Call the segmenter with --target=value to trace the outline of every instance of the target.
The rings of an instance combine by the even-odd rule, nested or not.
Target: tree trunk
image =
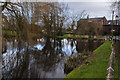
[[[2,9],[0,6],[0,79],[1,80],[2,76],[2,13],[1,12],[2,12],[1,8]]]

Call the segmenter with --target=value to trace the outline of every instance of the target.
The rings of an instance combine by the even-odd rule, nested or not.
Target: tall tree
[[[114,1],[111,5],[111,9],[114,10],[115,10],[115,11],[119,17],[120,15],[120,0],[114,0]],[[120,20],[120,17],[119,18]]]

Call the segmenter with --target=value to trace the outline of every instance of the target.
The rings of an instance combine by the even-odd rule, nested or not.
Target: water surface
[[[36,42],[32,44],[28,46],[27,47],[27,43],[23,41],[22,44],[18,44],[20,43],[16,40],[8,41],[5,42],[7,49],[6,47],[6,52],[4,52],[2,56],[3,60],[3,67],[2,69],[3,73],[3,77],[6,78],[63,78],[67,75],[64,72],[64,65],[65,61],[69,58],[67,57],[75,55],[78,53],[82,53],[85,50],[93,51],[94,50],[98,47],[104,42],[100,40],[96,40],[80,39],[58,39],[46,38],[42,38],[34,41]]]

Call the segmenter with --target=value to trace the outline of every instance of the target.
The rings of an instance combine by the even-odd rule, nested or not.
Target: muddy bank
[[[90,53],[93,53],[89,51],[83,51],[82,53],[78,53],[78,55],[76,56],[70,56],[66,62],[65,64],[64,62],[64,71],[67,75],[69,73],[74,69],[81,66],[83,64],[91,64],[91,62],[90,61],[86,61],[89,59],[94,57],[94,55]]]

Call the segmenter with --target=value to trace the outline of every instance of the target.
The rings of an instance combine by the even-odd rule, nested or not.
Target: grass
[[[79,35],[70,35],[71,38],[85,38],[85,36]],[[68,36],[69,35],[65,34],[62,36],[57,36],[57,38],[68,38]]]
[[[95,38],[92,36],[89,37],[85,35],[70,35],[70,38],[82,38],[95,39],[104,39],[104,37],[97,37]],[[57,38],[68,38],[68,35],[66,34],[62,36],[57,36]]]
[[[114,78],[118,78],[118,59],[115,58],[114,65]]]
[[[3,31],[3,35],[16,35],[16,31],[6,30],[1,30]]]
[[[118,78],[119,71],[118,70],[119,66],[118,68],[119,64],[118,61],[119,63],[118,59],[119,61],[119,55],[120,51],[119,50],[118,43],[116,42],[114,42],[114,48],[115,52],[114,63],[114,78]]]
[[[97,37],[97,39],[104,39],[104,37]]]
[[[73,33],[73,31],[67,31],[64,33]]]
[[[116,42],[114,45],[115,54],[114,63],[114,77],[117,78],[118,78],[118,68],[119,64],[118,66],[119,54],[119,49],[117,47],[118,44]]]
[[[106,76],[106,71],[108,67],[109,59],[111,52],[111,42],[109,41],[107,41],[95,50],[93,51],[94,57],[93,59],[89,59],[88,61],[92,63],[90,64],[86,65],[88,64],[83,64],[81,67],[77,68],[76,68],[65,77],[66,78],[105,78]]]

